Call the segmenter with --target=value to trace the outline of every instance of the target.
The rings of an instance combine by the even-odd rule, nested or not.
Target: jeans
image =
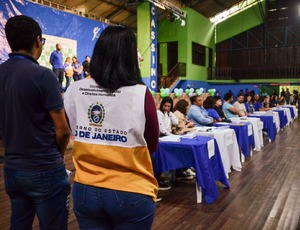
[[[66,86],[64,91],[68,90],[67,89],[70,85],[70,77],[66,76],[65,75],[66,82]]]
[[[10,230],[27,230],[32,229],[33,220],[36,212],[39,222],[40,230],[62,230],[68,228],[69,202],[70,184],[64,166],[56,169],[45,171],[19,171],[7,169],[4,169],[5,188],[11,202],[11,209]]]
[[[62,69],[53,69],[53,71],[55,74],[57,76],[60,87],[62,87],[62,85],[64,74],[64,70]]]
[[[73,77],[74,81],[77,81],[81,79],[81,74],[74,74]]]
[[[81,184],[74,182],[73,191],[74,212],[78,221],[81,230],[99,230],[103,229],[130,230],[142,230],[150,229],[155,215],[156,204],[151,197],[141,194],[113,190],[95,187]]]

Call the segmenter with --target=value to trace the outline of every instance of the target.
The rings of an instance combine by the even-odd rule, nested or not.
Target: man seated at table
[[[238,110],[239,116],[247,116],[248,114],[246,110],[246,108],[244,102],[244,96],[243,94],[239,94],[237,97],[237,101],[233,104],[234,108],[236,108],[237,112]]]
[[[212,117],[208,116],[208,113],[204,107],[203,109],[203,101],[201,97],[197,95],[196,96],[192,96],[190,99],[191,103],[187,116],[187,119],[193,121],[196,127],[197,126],[209,126],[213,124],[214,123],[214,119]]]
[[[266,96],[262,96],[260,97],[259,97],[258,101],[256,101],[253,105],[253,106],[256,112],[257,111],[267,111],[272,109],[268,107],[263,107],[265,106],[263,105],[268,106],[268,98],[264,97]]]
[[[239,116],[239,112],[232,104],[234,98],[232,94],[232,93],[229,92],[224,95],[224,99],[223,108],[222,106],[223,111],[225,114],[225,115],[228,119],[241,116],[240,114]]]

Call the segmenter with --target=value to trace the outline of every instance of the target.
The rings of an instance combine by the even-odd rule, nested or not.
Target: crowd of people
[[[84,77],[85,78],[90,76],[90,72],[89,68],[91,59],[89,55],[86,56],[84,61],[81,63],[76,56],[70,57],[66,57],[64,62],[63,59],[62,47],[58,42],[56,45],[56,50],[55,50],[51,53],[49,61],[52,66],[53,71],[57,77],[61,90],[61,92],[65,92],[69,86],[72,78],[74,82],[80,80]],[[63,83],[64,77],[66,83],[65,87],[63,87]]]
[[[266,111],[270,110],[274,107],[287,104],[287,101],[281,102],[273,99],[276,94],[276,90],[273,90],[273,95],[269,96],[269,95],[260,96],[254,93],[251,95],[249,91],[246,90],[246,94],[241,90],[235,99],[232,91],[228,91],[223,97],[223,101],[220,95],[204,97],[197,95],[190,97],[190,103],[184,99],[180,99],[175,105],[173,110],[173,101],[170,96],[164,97],[157,112],[158,114],[160,136],[174,135],[187,133],[193,129],[193,127],[206,126],[211,126],[217,122],[231,122],[232,118],[247,116],[247,115],[256,111]],[[176,170],[176,178],[190,180],[195,174],[192,169],[184,169],[180,171]],[[159,190],[166,190],[171,188],[170,184],[165,180],[161,180],[160,174],[157,178],[159,182]],[[295,89],[292,95],[288,95],[290,102],[294,105],[298,103],[298,93]],[[178,112],[178,108],[183,108],[179,114]],[[287,87],[286,92],[290,91]],[[285,97],[287,93],[282,96]]]
[[[151,93],[142,81],[137,54],[137,46],[135,34],[131,29],[121,26],[108,26],[97,40],[88,69],[80,65],[76,57],[66,59],[65,68],[62,62],[61,46],[57,44],[56,49],[51,55],[50,61],[54,71],[39,65],[37,61],[41,55],[45,43],[40,26],[33,18],[22,15],[9,18],[5,26],[5,34],[12,51],[7,61],[0,65],[0,130],[4,146],[4,171],[5,189],[11,203],[10,229],[31,229],[36,213],[39,223],[40,229],[68,229],[70,193],[71,188],[64,162],[64,156],[71,132],[74,134],[73,160],[76,170],[73,188],[73,207],[80,229],[150,229],[155,214],[158,183],[154,176],[151,157],[158,145],[159,130],[156,109]],[[64,74],[69,78],[73,77],[75,82],[68,87],[63,98],[62,91],[62,82]],[[76,81],[83,70],[86,77],[84,80]],[[91,72],[92,78],[88,77]]]
[[[150,229],[154,218],[159,189],[165,190],[170,188],[166,181],[162,181],[160,174],[154,175],[152,154],[157,150],[159,136],[176,135],[184,134],[199,126],[210,126],[219,121],[230,122],[230,118],[245,116],[254,111],[268,110],[283,103],[274,97],[253,95],[240,92],[235,103],[232,92],[225,93],[223,99],[218,95],[205,98],[198,95],[190,97],[190,103],[182,98],[174,106],[171,96],[164,97],[157,111],[151,92],[142,82],[139,65],[143,61],[137,54],[136,38],[132,30],[122,26],[109,26],[102,32],[95,45],[92,58],[86,55],[86,60],[81,64],[76,57],[67,57],[64,64],[61,44],[56,44],[56,50],[51,53],[50,62],[53,67],[53,71],[39,65],[37,61],[41,55],[45,41],[39,24],[30,17],[19,15],[9,19],[5,26],[5,34],[12,51],[7,61],[0,65],[0,131],[3,139],[5,155],[4,166],[5,190],[11,202],[10,229],[31,229],[36,213],[39,221],[40,229],[68,229],[68,223],[70,192],[71,188],[64,162],[64,156],[71,132],[74,136],[73,159],[76,171],[72,191],[74,212],[81,229]],[[193,168],[176,169],[176,178],[189,180],[196,176]],[[298,93],[293,92],[293,98],[285,90],[285,103],[294,103],[298,98]],[[63,77],[66,77],[66,89],[62,89]],[[63,99],[61,91],[66,91]],[[80,81],[83,72],[85,79]],[[70,85],[71,77],[75,82]]]

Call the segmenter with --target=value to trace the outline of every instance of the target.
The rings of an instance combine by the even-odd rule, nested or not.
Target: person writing
[[[156,109],[151,93],[143,83],[141,77],[136,53],[137,47],[135,35],[129,28],[121,26],[108,26],[101,34],[95,45],[90,65],[91,78],[87,78],[81,81],[77,81],[70,85],[64,96],[66,111],[72,131],[75,137],[73,149],[73,160],[76,170],[72,194],[73,194],[74,212],[78,221],[80,229],[150,229],[154,218],[156,206],[156,198],[158,190],[158,184],[154,176],[151,159],[151,153],[155,152],[158,145],[158,138],[159,130]]]
[[[174,109],[174,114],[178,120],[178,125],[175,133],[180,135],[188,132],[194,130],[194,124],[192,121],[188,121],[186,117],[188,108],[189,105],[187,101],[183,99],[181,99],[175,104]]]
[[[64,163],[64,154],[68,143],[70,132],[63,106],[63,101],[58,82],[53,70],[40,66],[37,61],[42,53],[42,48],[45,43],[41,29],[37,22],[29,17],[21,15],[10,18],[5,25],[5,34],[12,51],[7,61],[0,65],[0,106],[1,110],[0,117],[0,131],[3,137],[5,161],[4,168],[5,188],[11,202],[11,208],[10,229],[31,229],[36,213],[38,218],[40,229],[67,229],[70,187]]]

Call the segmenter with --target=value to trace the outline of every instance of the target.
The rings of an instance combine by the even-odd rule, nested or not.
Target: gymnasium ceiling
[[[142,0],[30,0],[36,2],[56,8],[68,11],[77,12],[78,15],[87,16],[93,19],[106,21],[115,24],[120,24],[125,25],[131,27],[135,32],[137,27],[137,6]],[[161,2],[167,2],[176,8],[189,7],[193,9],[203,15],[209,18],[229,8],[235,4],[239,2],[243,2],[243,0],[158,0]],[[157,7],[158,10],[157,15],[158,21],[162,19],[167,17],[168,12],[165,11]]]

